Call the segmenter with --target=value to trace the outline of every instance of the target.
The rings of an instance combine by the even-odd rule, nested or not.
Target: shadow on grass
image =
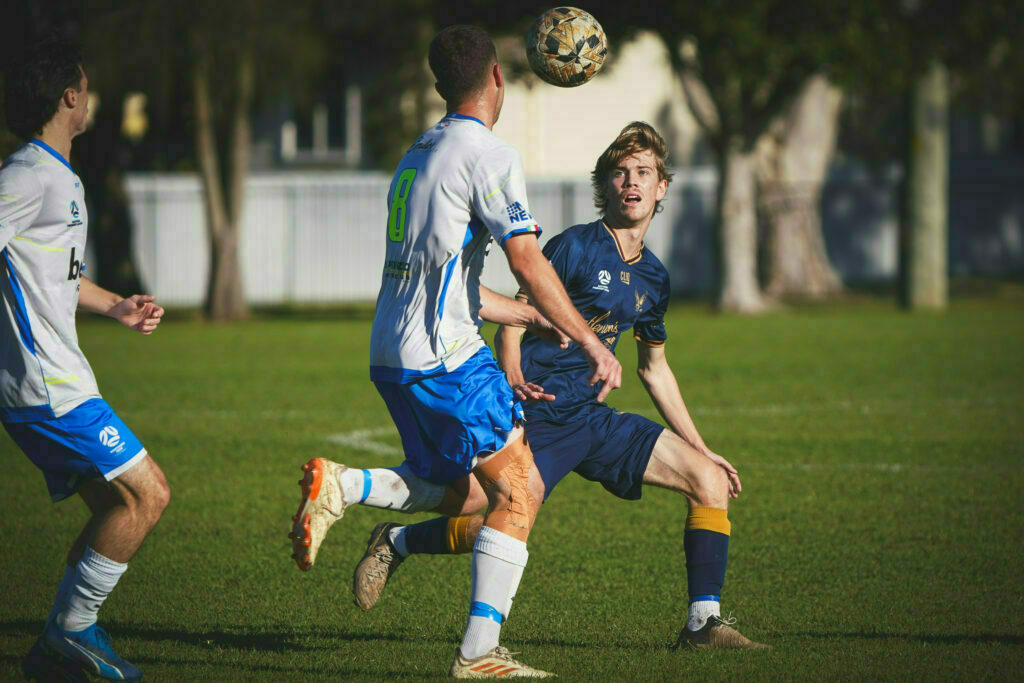
[[[305,639],[314,638],[334,641],[361,642],[422,642],[424,638],[401,634],[384,634],[373,632],[339,632],[328,630],[305,630],[285,629],[245,633],[247,627],[241,626],[224,630],[202,631],[197,632],[166,628],[134,625],[113,621],[104,621],[100,624],[115,638],[129,638],[153,642],[171,641],[203,648],[217,649],[258,650],[272,652],[314,651],[333,648],[331,644],[316,645],[301,643]],[[18,619],[0,622],[0,635],[34,637],[41,633],[44,625],[43,620]]]
[[[892,639],[914,641],[933,644],[953,645],[967,643],[995,643],[1009,645],[1019,645],[1024,644],[1024,636],[1013,634],[955,634],[943,635],[896,633],[866,633],[862,632],[844,633],[802,632],[778,633],[786,636],[821,639],[846,639],[887,640]]]

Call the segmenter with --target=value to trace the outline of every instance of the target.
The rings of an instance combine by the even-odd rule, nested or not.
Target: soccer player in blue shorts
[[[68,162],[72,139],[87,128],[88,84],[78,53],[69,45],[54,41],[36,45],[8,73],[6,83],[7,125],[26,142],[0,168],[0,419],[10,437],[42,471],[53,502],[79,494],[92,514],[67,555],[65,571],[43,633],[22,664],[27,676],[49,680],[57,677],[84,678],[82,669],[111,680],[139,680],[142,672],[113,651],[108,634],[97,625],[97,612],[169,502],[169,489],[163,473],[135,436],[101,397],[92,371],[78,344],[75,322],[76,308],[106,315],[143,334],[152,334],[164,313],[151,296],[136,295],[123,299],[86,279],[84,259],[88,224],[84,188]]]
[[[329,528],[353,502],[405,510],[478,511],[486,501],[487,511],[473,545],[473,586],[466,630],[449,672],[454,677],[540,677],[549,675],[519,662],[498,642],[501,625],[507,618],[528,557],[527,542],[544,489],[521,427],[522,409],[480,334],[482,320],[525,326],[559,336],[547,320],[575,342],[589,371],[587,379],[601,398],[621,383],[621,366],[577,312],[536,240],[540,230],[529,210],[521,161],[516,151],[491,133],[503,103],[504,83],[493,42],[484,31],[468,26],[452,26],[441,31],[430,44],[429,62],[448,113],[414,142],[399,164],[390,187],[385,260],[371,339],[371,376],[401,435],[407,461],[397,470],[355,470],[319,457],[306,463],[302,499],[292,527],[293,556],[300,568],[308,571]],[[513,272],[534,306],[494,294],[479,284],[485,255],[492,238],[503,248]]]
[[[667,150],[664,140],[648,123],[634,122],[626,126],[598,160],[592,175],[596,205],[603,218],[589,224],[574,226],[549,241],[543,250],[562,280],[577,310],[612,351],[621,335],[631,330],[638,345],[638,375],[669,429],[646,418],[610,409],[586,379],[588,369],[578,347],[555,344],[515,325],[502,325],[496,337],[497,356],[517,397],[526,403],[526,434],[547,495],[571,471],[603,485],[610,493],[627,500],[640,499],[644,483],[683,493],[689,505],[684,538],[690,612],[675,644],[711,648],[765,648],[741,635],[720,613],[719,602],[725,575],[730,528],[727,512],[729,497],[737,497],[742,487],[736,468],[707,447],[691,419],[665,354],[666,330],[663,322],[670,294],[668,272],[642,241],[672,179],[666,168]],[[379,524],[355,573],[353,591],[364,610],[373,606],[394,570],[407,555],[419,553],[450,554],[465,552],[480,524],[477,517],[440,518],[408,526],[391,523]]]

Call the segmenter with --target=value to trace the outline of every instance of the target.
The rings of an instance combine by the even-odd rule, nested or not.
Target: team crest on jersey
[[[72,200],[70,203],[70,212],[73,220],[66,225],[69,227],[74,227],[82,224],[81,220],[79,220],[80,212],[79,208],[77,205],[76,201]]]
[[[620,281],[628,286],[630,283],[630,271],[620,271]]]
[[[642,295],[636,290],[634,290],[635,302],[635,310],[638,314],[643,311],[643,307],[648,295],[645,291]]]
[[[611,280],[611,274],[606,270],[601,270],[598,275],[598,284],[592,287],[593,290],[597,290],[607,292],[609,291],[608,286]]]

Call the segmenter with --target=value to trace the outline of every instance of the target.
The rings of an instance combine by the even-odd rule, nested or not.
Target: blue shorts
[[[129,469],[148,454],[142,444],[103,399],[91,399],[61,417],[50,420],[31,422],[4,422],[4,427],[13,440],[37,467],[42,470],[52,501],[56,502],[72,496],[84,480],[100,477],[110,481]]]
[[[525,423],[526,437],[533,453],[535,463],[545,483],[545,500],[553,489],[571,470],[589,480],[601,483],[609,492],[623,499],[636,500],[641,497],[643,477],[656,442],[665,427],[639,415],[619,412],[605,405],[595,405],[582,409],[577,415],[578,419],[566,424],[530,419]]]
[[[469,474],[475,465],[477,457],[494,452],[505,446],[509,435],[523,416],[522,408],[497,365],[489,348],[485,347],[455,370],[447,374],[407,384],[379,381],[373,382],[385,402],[401,437],[407,463],[415,475],[437,484],[448,484]]]

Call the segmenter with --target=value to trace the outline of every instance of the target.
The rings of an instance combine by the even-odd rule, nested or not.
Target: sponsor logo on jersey
[[[607,292],[609,292],[608,286],[611,280],[611,274],[606,270],[601,270],[598,275],[598,284],[592,287],[592,290],[597,290]]]
[[[635,300],[635,311],[639,313],[643,311],[643,307],[648,295],[647,291],[641,294],[636,290],[634,290]]]
[[[610,323],[604,322],[611,316],[611,311],[607,311],[602,314],[595,315],[586,322],[593,332],[598,336],[611,334],[618,335],[619,331],[619,326],[618,321]]]
[[[437,142],[433,139],[424,141],[420,137],[406,152],[428,152],[433,150]]]
[[[115,427],[108,425],[99,433],[98,438],[101,444],[109,449],[113,453],[119,453],[124,450],[125,445],[120,436],[118,431]]]
[[[630,283],[630,271],[620,271],[620,281],[628,286]]]
[[[405,281],[410,281],[410,263],[396,260],[387,260],[383,272],[383,277]]]
[[[75,258],[76,247],[72,247],[70,258],[69,271],[67,279],[70,281],[79,279],[82,275],[85,268],[85,264]]]
[[[520,222],[533,220],[532,215],[517,201],[516,201],[506,207],[506,211],[509,217],[510,222],[514,224]]]

